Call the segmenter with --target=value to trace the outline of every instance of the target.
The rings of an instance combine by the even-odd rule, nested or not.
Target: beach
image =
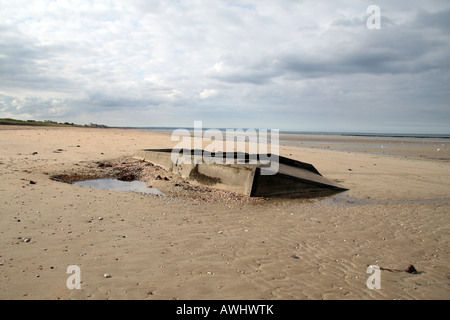
[[[0,299],[139,299],[159,300],[174,299],[263,299],[363,299],[450,299],[450,255],[449,251],[450,171],[448,142],[401,147],[387,138],[380,137],[368,147],[364,137],[305,137],[301,142],[281,144],[280,155],[313,164],[322,175],[348,188],[346,192],[324,199],[253,199],[225,193],[185,188],[181,192],[162,196],[87,188],[62,182],[51,178],[78,173],[100,174],[107,163],[122,167],[142,165],[133,156],[137,150],[148,148],[172,148],[175,144],[167,134],[131,129],[0,126],[0,241]],[[368,265],[402,270],[413,264],[418,273],[380,271],[380,289],[371,289],[366,286]],[[157,172],[168,181],[146,181],[149,185],[176,190],[183,183],[177,176]],[[81,271],[81,289],[68,289],[67,266],[77,265]],[[340,150],[334,146],[353,142],[358,148]]]

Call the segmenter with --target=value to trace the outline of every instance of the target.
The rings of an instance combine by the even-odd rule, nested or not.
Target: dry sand
[[[399,157],[286,146],[279,149],[282,155],[313,164],[325,177],[338,181],[351,190],[337,196],[323,200],[275,200],[247,199],[220,192],[195,191],[192,197],[182,194],[163,197],[126,192],[91,189],[51,180],[51,176],[81,172],[100,172],[99,163],[131,164],[130,156],[140,148],[171,148],[170,136],[137,130],[78,128],[14,127],[0,126],[0,241],[0,299],[446,299],[450,299],[449,236],[450,173],[448,161]],[[368,264],[385,268],[406,269],[412,263],[420,274],[381,271],[381,290],[369,290],[366,285]],[[78,265],[81,270],[81,289],[67,289],[68,265]],[[176,177],[170,176],[168,184],[176,182]]]

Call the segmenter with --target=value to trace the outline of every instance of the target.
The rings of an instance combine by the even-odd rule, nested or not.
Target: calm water
[[[122,181],[115,179],[107,178],[109,179],[102,179],[86,180],[73,183],[74,185],[98,189],[118,191],[124,191],[164,196],[164,194],[156,188],[148,188],[145,182],[139,181],[134,181],[130,182]]]

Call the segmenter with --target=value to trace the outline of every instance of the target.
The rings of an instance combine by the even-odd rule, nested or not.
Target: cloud
[[[215,97],[219,95],[219,91],[215,89],[204,89],[200,94],[200,98],[203,99],[207,99]]]
[[[414,129],[414,125],[426,118],[428,130],[436,129],[436,123],[444,132],[449,129],[449,63],[450,41],[448,37],[450,6],[446,1],[379,1],[381,15],[381,30],[368,30],[366,25],[368,3],[342,0],[337,2],[299,1],[140,1],[53,1],[39,0],[34,2],[12,1],[4,2],[0,11],[0,116],[10,116],[62,120],[72,122],[82,121],[131,126],[191,126],[194,120],[209,120],[208,126],[255,126],[299,130],[306,127],[335,130],[360,127],[365,123],[375,130],[391,130],[396,124]]]

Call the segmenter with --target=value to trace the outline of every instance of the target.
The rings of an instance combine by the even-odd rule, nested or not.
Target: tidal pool
[[[118,191],[124,191],[149,194],[155,195],[164,196],[166,195],[156,188],[148,188],[145,182],[139,181],[133,181],[129,182],[111,178],[104,179],[97,179],[80,181],[73,183],[74,185],[98,189]]]

